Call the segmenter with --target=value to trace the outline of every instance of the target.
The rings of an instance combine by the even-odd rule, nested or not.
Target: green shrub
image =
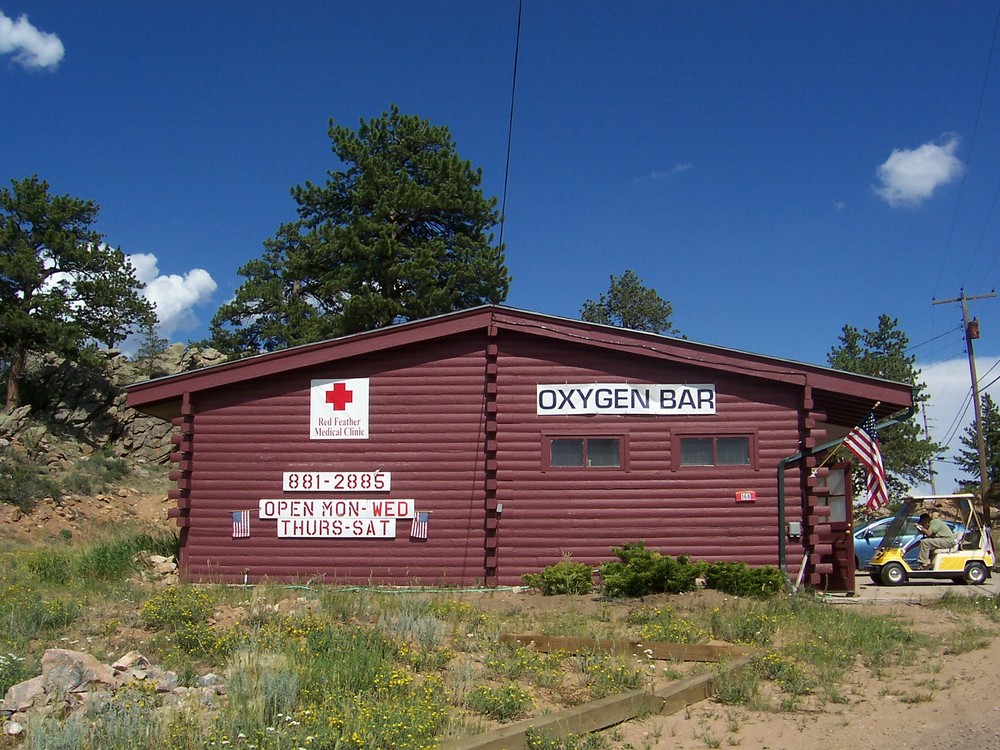
[[[557,564],[545,567],[540,573],[523,574],[522,579],[526,585],[541,591],[543,595],[555,595],[588,594],[593,590],[593,568],[583,563],[574,562],[566,557]]]
[[[24,744],[24,750],[79,750],[85,747],[91,723],[83,716],[78,714],[71,714],[64,718],[53,716],[39,716],[31,722]]]
[[[71,554],[66,550],[60,548],[46,547],[41,547],[28,551],[23,558],[23,566],[34,575],[37,580],[48,584],[63,585],[69,582],[73,574],[73,560]]]
[[[229,701],[228,709],[233,730],[251,733],[256,726],[273,726],[294,707],[299,693],[299,674],[292,668],[285,654],[249,650],[236,652],[231,656],[228,666],[227,694]]]
[[[181,624],[200,623],[208,619],[214,611],[214,603],[212,597],[204,591],[188,586],[177,586],[160,590],[144,603],[141,612],[141,618],[144,625],[153,629],[176,628]]]
[[[193,656],[218,657],[227,655],[235,648],[238,638],[233,631],[220,631],[206,622],[181,622],[176,625],[173,635],[173,642],[183,651],[187,654]]]
[[[71,471],[66,474],[61,482],[64,492],[85,495],[103,491],[129,474],[129,469],[126,460],[106,452],[92,454],[82,461],[77,462]]]
[[[670,606],[652,609],[645,617],[638,631],[638,636],[645,641],[651,641],[675,643],[705,643],[713,635],[696,623],[677,616]]]
[[[754,669],[747,667],[732,670],[726,669],[722,664],[715,669],[715,700],[724,705],[749,705],[758,697],[760,690],[760,676]]]
[[[94,700],[88,704],[86,715],[92,722],[90,731],[92,747],[111,748],[127,748],[150,747],[158,737],[158,709],[160,702],[154,684],[134,683],[120,688],[110,695],[104,696],[98,693]]]
[[[609,653],[593,651],[579,654],[576,659],[578,669],[583,675],[594,697],[598,699],[614,694],[636,689],[642,687],[647,674],[642,666],[635,666],[634,662],[625,663]]]
[[[50,497],[58,500],[62,495],[59,485],[48,473],[46,467],[30,457],[7,450],[0,457],[0,502],[11,504],[26,512],[31,511],[39,499]]]
[[[694,590],[702,565],[689,563],[687,556],[680,556],[675,559],[653,550],[646,549],[643,541],[626,543],[611,550],[620,560],[601,563],[600,572],[605,595],[611,597],[639,597],[657,593],[679,593]]]
[[[704,565],[704,574],[707,587],[736,596],[753,596],[763,598],[770,597],[782,590],[787,582],[784,574],[778,569],[772,566],[752,568],[741,562],[721,562]]]
[[[778,618],[766,612],[746,611],[741,607],[736,609],[729,608],[725,609],[717,608],[711,613],[711,625],[712,637],[722,641],[759,646],[767,646],[771,644],[778,629]]]
[[[510,721],[526,715],[533,706],[533,701],[528,693],[516,685],[507,685],[499,688],[479,686],[468,695],[466,701],[469,707],[476,712],[502,722]]]
[[[142,561],[138,559],[139,552],[147,552],[168,556],[177,554],[178,540],[173,534],[165,533],[154,535],[141,533],[111,540],[98,545],[83,552],[76,564],[77,573],[87,579],[110,580],[120,580],[141,567]]]

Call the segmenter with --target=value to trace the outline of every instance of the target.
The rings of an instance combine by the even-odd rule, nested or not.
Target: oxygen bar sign
[[[600,414],[623,415],[699,415],[716,413],[716,393],[714,384],[662,384],[598,383],[588,384],[537,385],[537,395],[536,406],[538,415],[591,415]]]

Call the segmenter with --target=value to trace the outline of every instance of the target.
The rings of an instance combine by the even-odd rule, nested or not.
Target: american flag
[[[864,466],[867,472],[866,483],[867,505],[869,510],[874,511],[887,504],[889,500],[882,454],[878,440],[874,412],[870,412],[860,424],[845,437],[844,444],[850,451]]]
[[[232,538],[248,538],[250,535],[250,510],[244,510],[242,511],[235,511],[231,513],[232,519]]]
[[[410,538],[421,539],[426,539],[428,535],[429,512],[425,511],[415,513],[411,527],[410,534]]]

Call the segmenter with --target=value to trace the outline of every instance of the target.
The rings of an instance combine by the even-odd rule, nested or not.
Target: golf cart
[[[875,584],[896,585],[902,584],[909,580],[941,579],[973,585],[983,584],[990,576],[995,563],[995,556],[989,528],[985,527],[973,504],[974,496],[970,494],[915,496],[906,498],[890,524],[882,540],[871,559],[868,571]],[[927,569],[915,569],[903,556],[921,541],[919,535],[900,547],[908,518],[917,514],[932,506],[938,508],[940,515],[951,515],[966,527],[964,533],[956,535],[954,544],[950,547],[931,551],[931,566]]]

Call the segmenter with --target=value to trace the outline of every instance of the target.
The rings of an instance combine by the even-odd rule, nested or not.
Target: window
[[[553,437],[549,443],[549,467],[622,468],[622,438],[618,437]]]
[[[751,464],[750,441],[749,436],[728,436],[724,437],[680,437],[680,466],[747,466]]]

